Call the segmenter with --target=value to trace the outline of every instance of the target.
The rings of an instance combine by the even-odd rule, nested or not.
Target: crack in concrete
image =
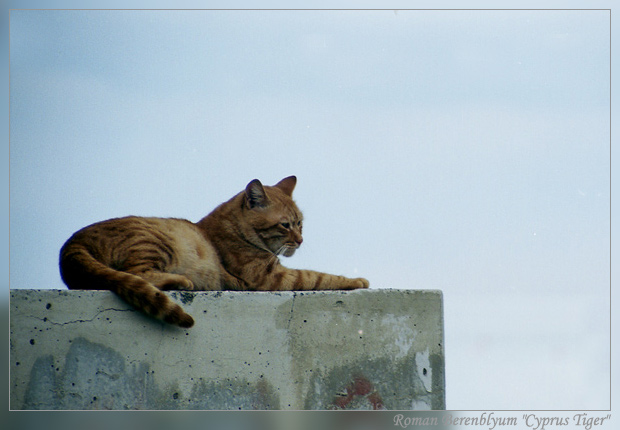
[[[97,317],[103,313],[108,311],[123,312],[136,312],[132,309],[122,309],[110,308],[106,308],[96,313],[91,319],[80,319],[63,322],[56,322],[52,320],[48,317],[43,318],[35,316],[29,316],[32,318],[55,325],[61,326],[65,325],[78,323],[93,322]]]
[[[295,301],[297,294],[296,292],[293,292],[290,314],[287,324],[287,331],[291,330],[290,329],[290,326],[294,315]]]

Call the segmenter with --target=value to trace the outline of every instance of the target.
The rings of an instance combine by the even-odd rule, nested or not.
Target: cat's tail
[[[193,318],[161,291],[149,282],[133,274],[116,270],[105,265],[92,256],[90,252],[82,245],[69,243],[64,245],[60,255],[60,268],[61,276],[66,285],[71,289],[109,290],[115,293],[122,299],[138,310],[150,316],[168,323],[177,325],[184,328],[191,328],[194,324]]]

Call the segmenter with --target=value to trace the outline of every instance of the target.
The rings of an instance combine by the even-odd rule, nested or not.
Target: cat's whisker
[[[268,258],[268,264],[271,264],[273,261],[278,260],[279,256],[282,251],[282,247],[278,249],[275,252],[267,249],[265,250],[269,251],[270,255]]]

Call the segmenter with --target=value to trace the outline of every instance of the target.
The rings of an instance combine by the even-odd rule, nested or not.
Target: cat
[[[175,218],[129,217],[111,219],[90,225],[74,233],[61,248],[59,265],[62,279],[70,289],[103,289],[112,291],[135,308],[152,317],[185,328],[194,326],[193,318],[161,291],[174,290],[290,291],[297,290],[349,290],[369,287],[369,282],[361,277],[353,279],[314,271],[289,269],[280,264],[279,256],[291,257],[302,243],[302,214],[291,197],[297,181],[295,175],[283,179],[274,186],[265,186],[257,179],[250,182],[243,191],[218,207],[197,223]]]

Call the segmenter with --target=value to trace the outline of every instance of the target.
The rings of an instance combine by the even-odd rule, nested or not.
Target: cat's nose
[[[304,239],[300,236],[299,236],[295,238],[295,241],[298,246],[302,244],[303,240]]]

